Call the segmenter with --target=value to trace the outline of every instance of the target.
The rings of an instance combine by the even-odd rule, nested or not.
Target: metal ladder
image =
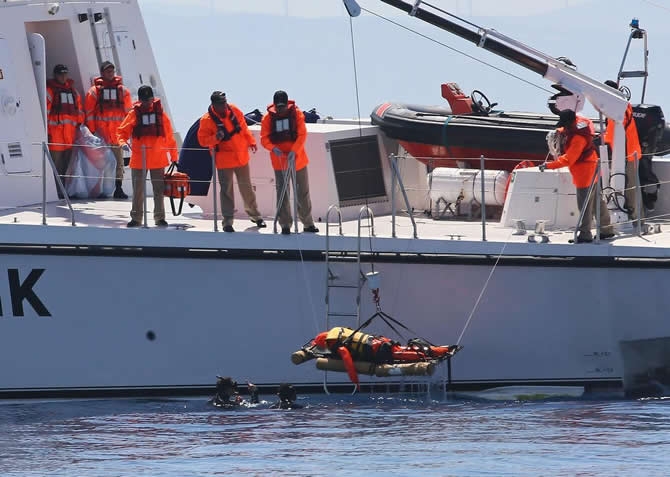
[[[115,67],[117,75],[122,76],[120,61],[109,7],[105,7],[102,12],[94,12],[92,8],[88,8],[87,13],[88,19],[96,54],[98,65],[102,64],[103,60],[103,50],[111,50],[111,54]],[[101,46],[101,42],[105,39],[105,33],[109,41],[109,46]]]
[[[648,76],[648,58],[647,35],[646,30],[640,28],[638,19],[634,18],[630,23],[631,31],[622,60],[617,77],[617,85],[620,86],[621,79],[630,78],[643,78],[643,84],[640,104],[643,104],[645,96]],[[631,44],[633,39],[643,39],[644,70],[631,70],[625,71],[624,68]],[[630,90],[626,87],[627,93],[624,91],[627,96],[630,101]]]
[[[343,252],[332,251],[330,247],[330,226],[339,226],[339,235],[343,237],[342,226],[342,217],[341,212],[338,206],[332,205],[328,210],[325,223],[326,227],[326,243],[325,252],[326,274],[326,295],[325,299],[326,307],[326,327],[327,331],[331,327],[330,318],[335,317],[340,318],[344,317],[349,318],[355,318],[355,327],[360,326],[360,313],[361,291],[367,279],[361,263],[361,230],[365,227],[371,229],[371,235],[375,237],[374,226],[374,215],[369,207],[363,206],[360,210],[358,220],[358,229],[356,261],[358,273],[355,282],[350,281],[342,283],[338,283],[339,275],[334,271],[333,262],[342,263],[349,263],[353,260]],[[342,312],[332,310],[332,294],[334,289],[345,289],[356,290],[356,297],[355,301],[356,307],[355,311]],[[338,222],[334,223],[330,223],[330,216],[331,212],[337,213]],[[370,218],[370,225],[363,225],[362,222],[364,215]]]
[[[330,234],[330,226],[339,226],[339,235],[343,237],[342,224],[342,216],[340,208],[334,204],[328,208],[325,221],[326,231],[325,262],[326,266],[326,292],[325,301],[326,305],[325,330],[331,330],[331,318],[337,318],[340,325],[348,325],[353,329],[358,328],[361,323],[360,316],[361,292],[368,279],[366,274],[363,270],[361,262],[361,228],[370,228],[370,235],[375,237],[374,226],[374,216],[372,210],[365,205],[359,210],[358,225],[358,232],[356,260],[356,279],[347,281],[342,281],[332,265],[336,263],[353,263],[353,258],[346,255],[346,251],[331,251]],[[335,311],[332,309],[333,295],[334,290],[356,290],[355,301],[355,310],[339,310]],[[324,371],[323,389],[326,393],[330,394],[327,387],[327,371]],[[337,213],[337,222],[331,224],[330,219],[331,212]],[[364,215],[371,220],[369,225],[362,225]],[[341,319],[348,319],[349,323],[341,323]]]

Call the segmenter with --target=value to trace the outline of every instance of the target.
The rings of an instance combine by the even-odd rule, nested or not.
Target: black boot
[[[116,187],[113,196],[116,199],[128,199],[128,195],[122,190],[122,180],[117,179],[115,185],[116,183]]]

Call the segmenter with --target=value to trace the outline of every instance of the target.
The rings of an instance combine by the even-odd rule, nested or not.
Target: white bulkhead
[[[99,74],[99,64],[103,61],[113,61],[135,101],[137,90],[141,84],[151,85],[156,97],[160,98],[169,115],[169,108],[137,0],[72,2],[66,1],[51,3],[41,1],[10,0],[0,3],[0,208],[34,204],[42,201],[43,151],[47,138],[45,125],[46,79],[52,76],[53,67],[57,64],[65,64],[82,98]],[[46,175],[47,179],[46,201],[56,200],[55,181],[47,163]]]

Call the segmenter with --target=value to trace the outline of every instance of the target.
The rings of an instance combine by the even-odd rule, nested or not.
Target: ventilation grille
[[[377,135],[344,140],[330,141],[329,145],[335,174],[336,185],[341,206],[350,206],[373,202],[378,202],[387,200],[377,137]]]
[[[12,158],[19,158],[23,157],[23,155],[21,146],[22,145],[18,142],[14,143],[9,143],[8,146],[9,157]]]

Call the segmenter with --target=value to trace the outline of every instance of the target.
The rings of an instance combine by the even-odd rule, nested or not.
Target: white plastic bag
[[[65,185],[69,196],[81,198],[95,198],[109,196],[113,193],[115,187],[116,159],[111,149],[105,144],[103,140],[93,135],[87,127],[81,126],[78,131],[75,141],[75,148],[68,172],[69,179]]]

